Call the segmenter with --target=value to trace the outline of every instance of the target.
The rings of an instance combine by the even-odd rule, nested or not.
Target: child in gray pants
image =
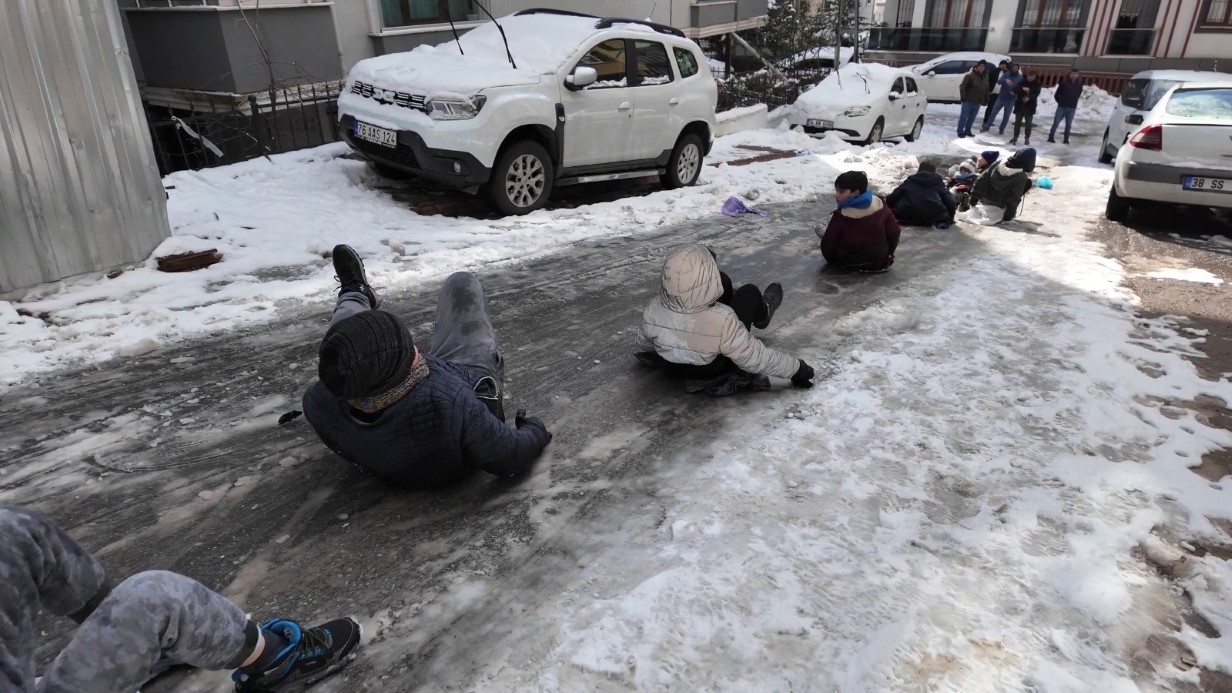
[[[173,660],[207,670],[233,669],[237,692],[278,691],[326,676],[345,665],[353,656],[362,634],[357,622],[344,617],[311,629],[280,618],[257,627],[238,606],[192,579],[170,572],[150,571],[133,575],[112,589],[100,564],[81,546],[48,519],[33,512],[0,506],[0,690],[45,693],[130,693],[150,678],[160,660]],[[72,640],[43,673],[42,679],[35,679],[36,617],[40,607],[57,615],[68,616],[80,624]]]

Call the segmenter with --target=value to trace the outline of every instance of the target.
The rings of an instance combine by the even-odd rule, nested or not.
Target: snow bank
[[[1076,112],[1076,118],[1080,120],[1091,120],[1106,123],[1110,116],[1119,98],[1098,87],[1087,85],[1083,90]],[[1053,113],[1056,107],[1055,94],[1056,87],[1046,88],[1041,92],[1038,103],[1040,113]],[[1038,115],[1035,121],[1039,122]]]

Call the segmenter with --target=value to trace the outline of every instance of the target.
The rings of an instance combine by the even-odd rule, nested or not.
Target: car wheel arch
[[[498,149],[494,162],[510,147],[520,142],[529,140],[538,143],[546,149],[556,170],[560,171],[562,154],[558,140],[554,131],[545,125],[535,124],[527,124],[516,127],[506,135]]]

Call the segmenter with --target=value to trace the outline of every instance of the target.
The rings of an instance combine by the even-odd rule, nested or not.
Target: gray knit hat
[[[319,378],[328,390],[336,396],[347,399],[355,399],[377,395],[401,383],[408,377],[414,355],[414,345],[411,335],[398,317],[385,311],[369,310],[345,319],[333,325],[326,334],[319,351]]]

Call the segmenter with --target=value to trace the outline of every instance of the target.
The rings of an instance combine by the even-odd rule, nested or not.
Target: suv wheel
[[[703,147],[701,138],[696,133],[686,133],[681,136],[669,159],[666,174],[662,178],[664,186],[669,189],[673,189],[688,186],[694,184],[700,176],[703,157]]]
[[[498,158],[492,172],[492,177],[487,186],[487,194],[491,203],[501,213],[507,215],[526,214],[545,206],[553,187],[555,174],[553,164],[545,148],[533,141],[525,140],[509,146]]]
[[[1132,207],[1131,201],[1118,195],[1113,184],[1110,190],[1105,212],[1105,217],[1109,220],[1115,222],[1123,222],[1127,220]]]
[[[1106,130],[1103,137],[1100,151],[1098,157],[1098,162],[1102,164],[1111,164],[1114,157],[1108,154],[1109,139],[1110,131]]]

